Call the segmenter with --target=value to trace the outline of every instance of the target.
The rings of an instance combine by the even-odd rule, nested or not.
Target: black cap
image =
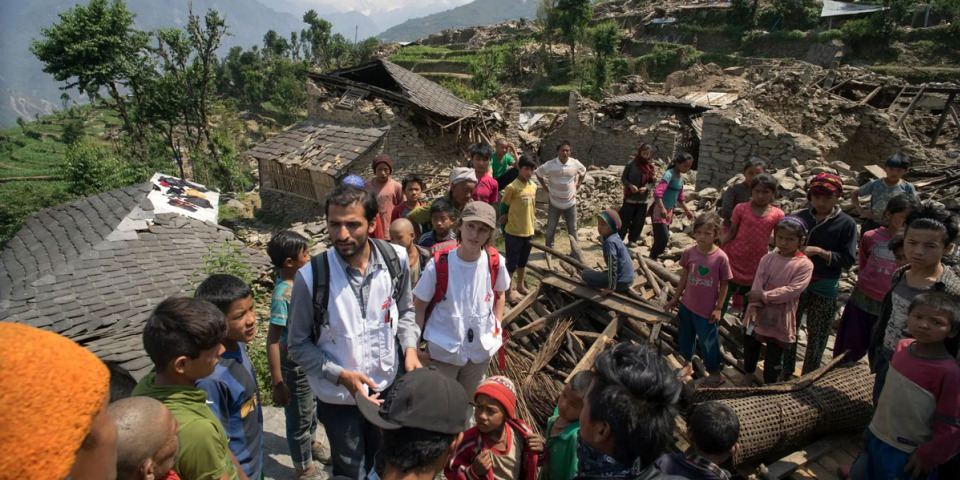
[[[405,427],[417,428],[438,433],[457,434],[466,430],[469,416],[469,405],[466,393],[459,383],[441,374],[433,367],[425,367],[404,374],[395,383],[382,405],[378,406],[365,398],[361,392],[357,393],[355,398],[360,411],[369,422],[383,429],[393,430]]]

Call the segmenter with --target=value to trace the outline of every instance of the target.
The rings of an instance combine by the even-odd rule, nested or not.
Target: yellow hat
[[[93,420],[102,407],[109,387],[110,374],[107,368],[94,354],[63,336],[22,324],[0,322],[0,417],[4,418],[0,432],[0,472],[8,478],[37,479],[63,479],[69,475],[77,452],[90,431]]]

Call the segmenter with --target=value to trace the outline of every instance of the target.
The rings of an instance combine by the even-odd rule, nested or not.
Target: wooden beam
[[[859,105],[862,106],[866,105],[882,90],[883,86],[878,86],[859,102]]]
[[[594,358],[606,347],[608,340],[613,340],[619,327],[619,323],[618,318],[613,318],[604,329],[599,338],[598,337],[590,348],[566,378],[565,382],[569,382],[577,373],[592,368]]]
[[[535,291],[529,293],[516,305],[509,310],[504,316],[501,325],[505,325],[512,321],[521,313],[531,306],[536,301],[539,296],[541,287],[538,285]]]
[[[956,93],[950,93],[944,107],[944,109],[939,119],[936,129],[928,146],[928,148],[934,148],[947,118],[949,111],[950,113],[951,106],[956,97]]]
[[[561,260],[575,267],[580,270],[584,270],[588,268],[585,264],[573,258],[554,249],[535,242],[531,242],[531,246],[552,255]]]
[[[528,324],[514,331],[510,332],[510,338],[517,339],[533,333],[544,327],[547,323],[583,306],[588,301],[584,299],[579,299],[539,318]]]
[[[675,274],[662,265],[658,262],[654,261],[646,262],[647,266],[658,276],[665,281],[670,283],[672,286],[676,287],[679,283],[680,280],[679,275]]]
[[[898,119],[894,126],[894,130],[898,128],[903,124],[905,120],[909,115],[917,106],[922,98],[926,90],[925,86],[918,91],[911,102],[903,113]]]
[[[591,301],[612,311],[623,314],[648,323],[671,322],[671,316],[636,300],[615,293],[605,296],[601,295],[600,290],[566,279],[555,274],[543,276],[542,284],[557,288],[574,296]]]
[[[647,265],[645,260],[638,252],[634,251],[633,253],[650,285],[654,292],[655,296],[659,297],[661,293],[661,289],[658,281],[654,277],[650,269]]]
[[[850,438],[846,436],[831,436],[817,441],[807,446],[801,450],[784,457],[768,466],[761,464],[759,468],[761,478],[768,480],[780,480],[790,475],[795,469],[815,460],[820,457],[837,449]]]

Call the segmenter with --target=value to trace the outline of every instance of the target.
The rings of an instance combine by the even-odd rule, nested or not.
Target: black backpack
[[[311,261],[314,283],[314,321],[311,339],[315,345],[319,339],[322,328],[329,324],[329,319],[327,309],[329,298],[329,282],[330,268],[327,256],[327,251],[313,257]],[[385,261],[391,280],[393,289],[391,296],[396,303],[400,294],[399,284],[404,281],[402,267],[397,253],[389,242],[378,239],[371,239],[375,247]]]

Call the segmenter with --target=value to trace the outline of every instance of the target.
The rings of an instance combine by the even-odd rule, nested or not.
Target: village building
[[[137,381],[154,367],[142,346],[143,324],[157,304],[172,295],[189,295],[202,278],[197,276],[205,258],[229,243],[243,249],[230,230],[216,224],[219,194],[192,183],[185,185],[178,178],[157,174],[152,181],[109,191],[40,211],[31,216],[0,253],[0,317],[5,321],[27,324],[66,336],[97,354],[110,368],[112,398],[126,397]],[[262,270],[269,267],[266,257],[243,250],[246,261]]]
[[[382,58],[361,66],[324,73],[308,73],[307,96],[308,119],[244,152],[247,157],[258,162],[262,210],[270,215],[291,220],[309,221],[323,215],[323,204],[328,193],[348,174],[370,178],[372,159],[381,154],[389,156],[395,165],[394,177],[398,178],[403,171],[431,175],[427,180],[431,186],[444,186],[445,180],[439,172],[462,162],[470,143],[491,142],[499,136],[517,138],[516,118],[519,114],[519,102],[513,105],[513,116],[503,115],[491,108],[467,103],[436,83]]]

